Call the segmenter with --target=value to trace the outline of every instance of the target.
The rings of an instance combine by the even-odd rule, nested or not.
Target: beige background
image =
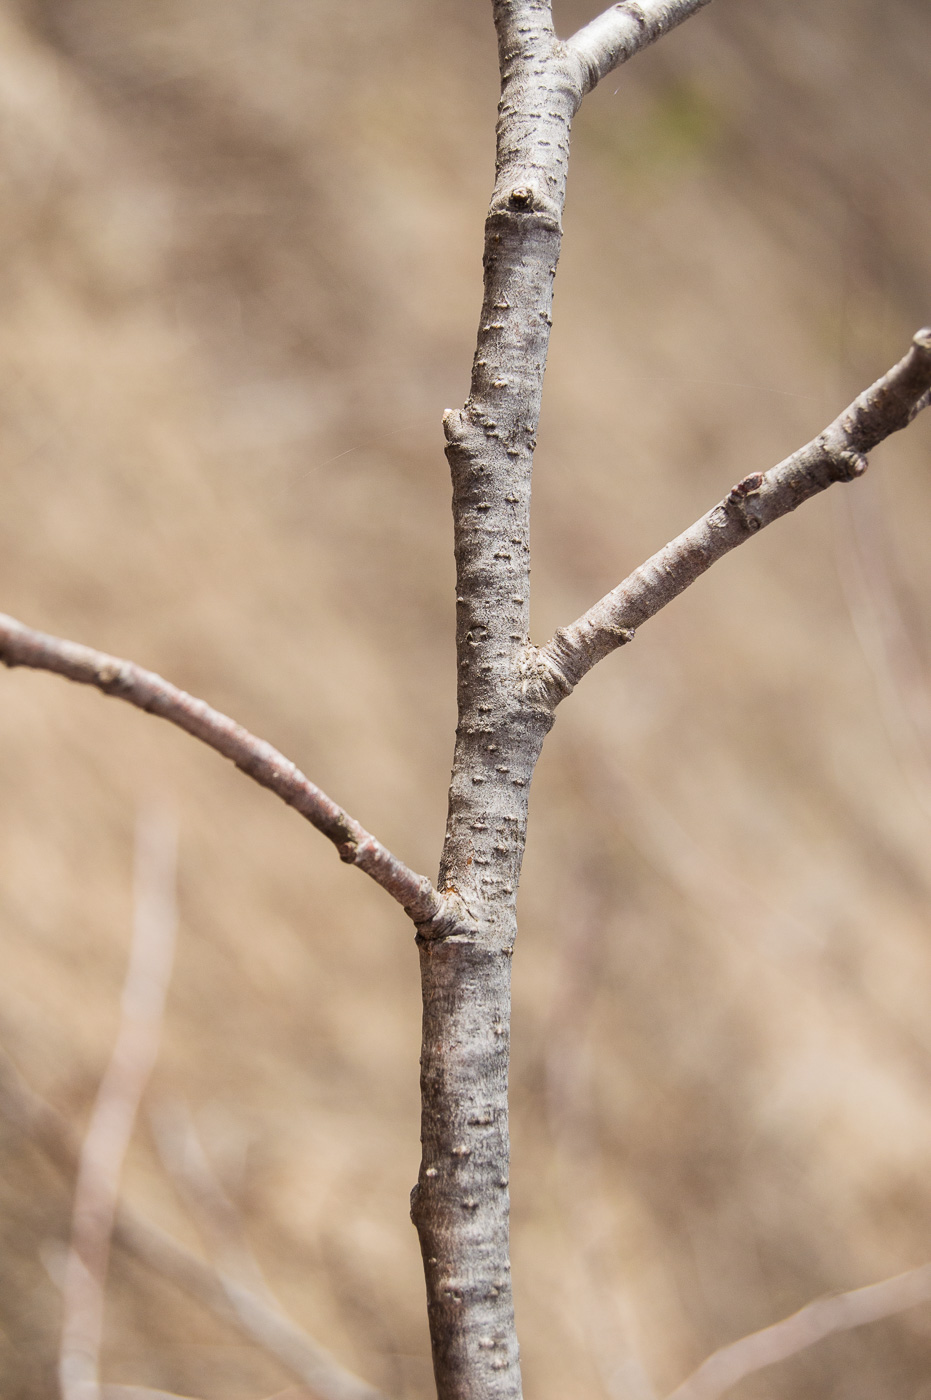
[[[491,181],[496,72],[489,6],[478,1],[4,0],[0,8],[0,606],[31,624],[134,658],[204,696],[275,743],[415,867],[434,874],[442,832],[453,719],[451,534],[439,415],[464,397],[478,307],[482,213]],[[536,1400],[641,1400],[670,1388],[711,1349],[828,1291],[862,1284],[931,1258],[931,700],[931,419],[878,450],[866,480],[816,501],[727,561],[590,678],[560,714],[537,777],[515,965],[513,1255],[527,1391]],[[542,641],[752,470],[764,469],[813,435],[931,319],[931,14],[924,0],[721,0],[588,98],[577,125],[535,494],[535,633]],[[113,1038],[130,921],[133,826],[138,805],[164,794],[180,812],[182,930],[163,1050],[149,1102],[187,1101],[275,1290],[314,1335],[399,1400],[431,1393],[418,1252],[406,1205],[417,1164],[418,986],[411,932],[400,914],[280,803],[168,726],[52,677],[0,675],[0,1038],[34,1087],[81,1125]],[[51,1276],[67,1223],[68,1196],[37,1154],[1,1125],[0,1392],[9,1400],[52,1397],[59,1302]],[[218,1400],[248,1400],[288,1384],[285,1374],[137,1266],[114,1259],[104,1374]],[[835,1340],[734,1390],[738,1400],[929,1400],[931,1306]],[[127,1169],[126,1196],[194,1244],[142,1121]],[[580,0],[555,5],[561,33],[591,16]]]

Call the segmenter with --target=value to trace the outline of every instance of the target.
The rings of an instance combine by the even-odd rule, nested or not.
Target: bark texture
[[[484,295],[468,401],[443,417],[452,482],[457,580],[458,723],[439,889],[461,901],[462,925],[439,937],[420,934],[424,1011],[422,1065],[422,1164],[411,1207],[423,1251],[436,1381],[441,1400],[480,1396],[519,1397],[521,1387],[510,1278],[507,1089],[510,1009],[510,963],[516,930],[515,899],[525,841],[529,782],[553,713],[524,686],[529,637],[531,470],[552,312],[553,281],[560,249],[570,124],[581,94],[577,67],[555,38],[548,4],[535,0],[515,5],[498,0],[495,7],[501,74],[496,179],[485,228]]]
[[[659,38],[710,2],[710,0],[627,0],[610,7],[568,41],[567,48],[583,64],[583,91],[588,92],[606,75],[643,47]]]
[[[763,528],[837,482],[854,480],[867,469],[867,453],[896,431],[903,429],[928,405],[931,397],[931,329],[919,330],[903,359],[856,399],[818,437],[766,473],[753,472],[732,488],[722,501],[652,557],[570,626],[558,630],[550,642],[537,653],[541,669],[541,683],[559,702],[597,662],[633,638],[634,631],[703,574],[712,564]]]
[[[561,244],[571,122],[583,95],[605,73],[700,7],[706,0],[612,7],[595,35],[583,31],[567,44],[556,39],[549,0],[493,0],[501,79],[494,186],[485,227],[484,294],[468,399],[460,410],[448,410],[443,421],[452,480],[457,592],[458,723],[439,887],[458,916],[419,927],[424,1015],[421,1069],[423,1157],[411,1204],[424,1258],[435,1373],[440,1400],[495,1396],[515,1400],[521,1391],[508,1250],[508,1076],[511,958],[516,932],[516,895],[525,843],[529,784],[556,707],[529,636],[531,474],[552,316],[553,286]]]
[[[458,723],[438,888],[411,870],[273,748],[197,698],[130,662],[36,632],[0,615],[0,663],[48,670],[160,715],[217,750],[292,806],[403,906],[417,925],[423,993],[422,1163],[410,1205],[423,1252],[435,1373],[440,1400],[518,1400],[521,1390],[508,1246],[508,1079],[511,961],[516,934],[516,898],[525,843],[530,782],[556,707],[593,665],[632,638],[633,631],[738,544],[837,480],[851,480],[865,469],[867,452],[928,404],[931,387],[931,331],[920,332],[907,356],[811,443],[769,472],[748,474],[720,503],[541,649],[529,636],[531,475],[561,241],[571,123],[582,97],[607,73],[703,7],[709,0],[629,0],[611,7],[565,43],[554,34],[549,0],[493,0],[501,76],[495,182],[485,227],[483,300],[468,400],[443,418],[452,483],[457,592]],[[373,1394],[256,1297],[212,1276],[186,1252],[121,1212],[113,1238],[154,1264],[185,1279],[190,1292],[222,1310],[321,1393],[356,1399]]]
[[[749,476],[709,515],[545,648],[533,648],[529,637],[531,472],[552,315],[553,285],[560,250],[571,122],[583,96],[604,74],[702,7],[708,0],[651,0],[614,6],[565,44],[556,39],[548,0],[493,0],[501,77],[495,183],[485,227],[484,294],[468,400],[443,416],[452,481],[457,589],[458,724],[439,886],[448,917],[419,925],[424,1018],[421,1067],[423,1156],[411,1206],[423,1253],[435,1373],[440,1400],[518,1399],[521,1389],[508,1250],[508,1073],[511,957],[516,933],[516,904],[532,775],[557,704],[592,665],[634,635],[632,629],[748,535],[838,478],[855,476],[869,447],[908,420],[931,382],[931,343],[919,336],[908,357],[815,441],[768,476]]]

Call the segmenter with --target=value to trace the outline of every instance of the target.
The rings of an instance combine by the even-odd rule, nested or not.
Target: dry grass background
[[[442,832],[453,714],[451,527],[438,417],[464,397],[479,294],[481,225],[491,172],[496,70],[487,4],[218,0],[6,0],[0,8],[0,567],[3,608],[30,623],[132,657],[204,696],[274,742],[414,866],[434,872]],[[827,1291],[865,1283],[931,1258],[931,727],[929,721],[931,422],[877,451],[871,474],[767,532],[650,625],[562,710],[537,777],[515,970],[513,1256],[528,1395],[637,1400],[669,1388],[710,1349]],[[535,629],[542,640],[753,469],[764,469],[811,436],[931,319],[931,17],[924,0],[721,0],[591,97],[579,117],[537,474]],[[399,1400],[431,1393],[418,1252],[406,1205],[418,1158],[416,953],[403,918],[286,809],[181,734],[57,679],[18,672],[0,677],[1,1038],[36,1088],[81,1124],[112,1041],[128,941],[133,816],[153,792],[171,797],[182,822],[181,946],[153,1100],[186,1099],[276,1291],[317,1337]],[[288,1378],[141,1268],[114,1259],[105,1376],[229,1400],[271,1392]],[[3,1129],[0,1390],[7,1400],[52,1396],[59,1300],[47,1268],[66,1229],[67,1195],[36,1153]],[[840,1337],[736,1389],[739,1400],[929,1400],[931,1308]],[[127,1171],[126,1196],[193,1243],[142,1123]],[[580,0],[556,4],[564,32],[590,15]]]

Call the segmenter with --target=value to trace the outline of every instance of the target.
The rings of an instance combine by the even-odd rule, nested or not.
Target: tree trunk
[[[469,398],[462,409],[443,418],[452,477],[457,583],[458,726],[439,888],[461,900],[462,922],[438,934],[425,925],[420,936],[424,1011],[422,1065],[422,1164],[411,1206],[424,1257],[434,1363],[440,1400],[521,1395],[508,1249],[508,1074],[511,958],[516,931],[516,894],[525,842],[529,783],[554,711],[529,638],[531,469],[551,320],[553,282],[560,248],[570,123],[582,89],[565,48],[555,40],[548,5],[521,5],[518,18],[501,2],[495,6],[502,80],[497,139],[497,176],[485,229],[484,296]]]

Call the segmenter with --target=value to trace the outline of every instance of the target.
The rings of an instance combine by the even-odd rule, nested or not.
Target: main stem
[[[554,36],[549,6],[541,0],[495,0],[501,77],[495,186],[485,227],[484,297],[469,397],[463,408],[443,417],[452,478],[457,589],[458,724],[439,888],[457,897],[463,916],[453,927],[422,926],[419,936],[424,1011],[422,1059],[422,1163],[411,1205],[423,1252],[435,1373],[439,1400],[514,1399],[522,1393],[508,1258],[508,1080],[511,958],[516,934],[516,895],[526,836],[528,796],[536,760],[553,719],[553,706],[538,678],[529,636],[531,470],[551,321],[553,283],[560,247],[571,119],[582,95],[578,65]]]

